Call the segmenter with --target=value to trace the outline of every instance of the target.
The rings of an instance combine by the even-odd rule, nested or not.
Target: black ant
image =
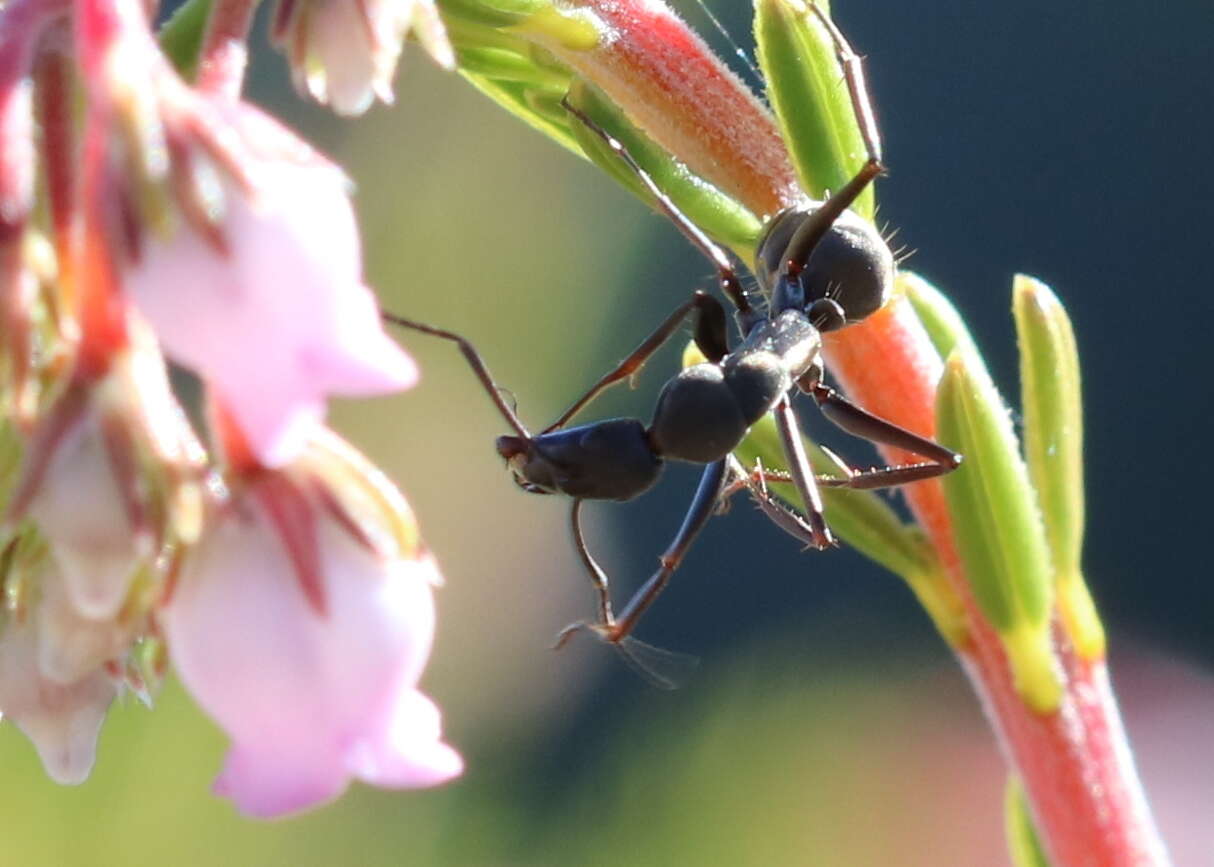
[[[727,255],[680,211],[619,142],[566,99],[564,108],[608,145],[648,189],[667,216],[717,268],[720,288],[732,304],[742,343],[729,348],[724,305],[705,292],[696,291],[623,361],[605,375],[551,424],[533,436],[505,400],[475,347],[457,334],[389,314],[386,321],[456,342],[514,434],[497,437],[496,447],[524,491],[571,496],[573,541],[598,593],[598,619],[571,624],[558,635],[558,648],[577,630],[588,629],[619,649],[660,685],[673,685],[636,657],[655,651],[629,638],[642,614],[652,605],[719,504],[741,486],[749,487],[763,511],[778,525],[817,550],[836,544],[823,513],[819,486],[875,490],[937,477],[959,467],[962,456],[858,407],[823,382],[822,334],[865,318],[883,305],[892,289],[895,259],[874,226],[847,209],[883,170],[877,132],[859,60],[833,23],[813,6],[833,37],[867,150],[867,160],[852,179],[825,200],[786,210],[773,217],[758,248],[755,272],[762,293],[771,300],[764,312],[752,305]],[[607,577],[586,547],[579,518],[584,500],[630,501],[655,485],[667,458],[706,465],[680,529],[660,558],[660,568],[641,586],[617,616],[612,610]],[[637,374],[649,357],[673,335],[687,316],[694,313],[694,342],[707,360],[683,370],[664,385],[649,426],[636,418],[618,418],[567,428],[566,423],[607,387]],[[842,477],[814,476],[806,456],[790,397],[796,390],[810,395],[828,420],[851,434],[922,456],[925,462],[856,470],[837,460]],[[789,467],[788,473],[745,473],[731,456],[754,423],[773,412]],[[804,518],[771,499],[762,480],[792,481],[808,512]]]

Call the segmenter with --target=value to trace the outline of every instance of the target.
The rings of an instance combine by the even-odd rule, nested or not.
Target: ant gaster
[[[822,334],[863,319],[884,305],[893,287],[894,257],[874,226],[847,209],[882,170],[878,134],[865,89],[860,61],[827,16],[812,7],[833,37],[868,153],[866,162],[851,180],[825,200],[782,211],[771,220],[758,248],[755,274],[768,304],[765,311],[752,305],[727,255],[681,212],[618,141],[566,100],[563,107],[609,146],[647,188],[659,206],[691,242],[716,265],[721,291],[732,304],[742,342],[729,348],[724,305],[700,290],[677,309],[643,342],[540,433],[532,435],[505,400],[476,349],[460,335],[389,314],[387,321],[456,342],[514,434],[499,437],[495,444],[520,486],[529,492],[572,497],[571,525],[575,546],[597,590],[597,619],[573,623],[559,634],[557,647],[578,629],[590,629],[645,669],[630,633],[667,584],[695,538],[731,489],[730,472],[749,478],[731,456],[754,423],[773,412],[789,468],[788,473],[766,475],[792,482],[806,507],[805,518],[770,499],[763,484],[748,484],[761,508],[779,526],[818,550],[836,544],[823,514],[819,486],[871,489],[891,487],[940,476],[960,466],[961,455],[859,408],[823,382]],[[659,568],[637,591],[618,615],[613,612],[606,575],[588,551],[580,525],[584,500],[631,500],[653,487],[669,459],[707,465],[680,528],[660,559]],[[649,357],[676,332],[688,314],[694,317],[693,340],[707,361],[686,368],[665,383],[649,425],[635,418],[618,418],[567,428],[567,422],[608,386],[636,375]],[[810,395],[828,420],[853,435],[924,457],[924,462],[855,470],[838,460],[842,476],[815,477],[807,459],[790,397],[798,391]],[[647,672],[659,685],[672,686],[654,671]]]

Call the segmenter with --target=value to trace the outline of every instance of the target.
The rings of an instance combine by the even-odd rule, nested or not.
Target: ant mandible
[[[824,516],[819,487],[886,488],[937,477],[960,466],[961,455],[856,406],[823,382],[822,334],[864,319],[883,305],[893,289],[894,256],[874,226],[848,209],[861,192],[884,171],[875,121],[864,85],[861,61],[829,18],[815,6],[811,7],[833,39],[868,155],[855,177],[825,200],[782,211],[771,220],[757,249],[755,273],[762,293],[770,299],[765,311],[752,305],[728,256],[679,210],[619,142],[566,99],[562,106],[605,143],[640,180],[673,223],[715,265],[722,294],[731,302],[742,342],[732,349],[728,345],[725,308],[715,297],[698,290],[629,355],[538,434],[531,434],[502,395],[475,346],[455,333],[386,313],[389,322],[455,342],[514,434],[497,437],[496,447],[522,488],[531,493],[567,495],[572,498],[571,524],[574,544],[597,593],[597,620],[572,623],[557,636],[557,648],[579,629],[589,629],[646,671],[642,656],[656,651],[630,638],[640,617],[654,602],[719,504],[732,490],[730,474],[749,479],[731,456],[755,422],[772,412],[790,470],[765,476],[792,482],[808,511],[804,518],[774,501],[761,484],[747,483],[763,511],[781,527],[817,550],[836,544]],[[651,488],[670,459],[705,465],[699,485],[677,533],[660,558],[660,568],[638,589],[618,616],[612,610],[607,577],[586,546],[581,527],[581,507],[586,500],[629,501]],[[635,418],[616,418],[568,428],[564,425],[606,388],[636,374],[652,354],[673,335],[688,315],[694,316],[693,340],[707,361],[685,368],[664,385],[649,425]],[[924,457],[924,462],[855,470],[839,461],[842,477],[813,475],[790,399],[797,390],[811,396],[827,419],[848,433]],[[661,686],[673,685],[656,672],[647,672]]]

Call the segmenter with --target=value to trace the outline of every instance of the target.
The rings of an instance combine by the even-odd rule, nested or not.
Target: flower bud
[[[108,708],[117,693],[117,687],[102,669],[98,668],[74,683],[64,684],[45,678],[38,668],[38,638],[36,625],[9,620],[0,636],[0,711],[34,743],[48,775],[58,783],[73,785],[81,783],[87,778],[94,762],[98,734]]]
[[[72,380],[37,425],[25,453],[22,474],[7,511],[10,523],[24,516],[32,518],[48,543],[61,574],[62,589],[75,612],[85,619],[110,620],[121,610],[137,574],[155,574],[163,547],[196,538],[201,518],[203,453],[170,389],[163,361],[146,332],[136,328],[136,343],[115,357],[108,373],[98,381]]]

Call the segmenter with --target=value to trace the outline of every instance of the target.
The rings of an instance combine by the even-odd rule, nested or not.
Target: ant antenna
[[[723,25],[704,0],[696,0],[696,3],[711,23],[714,28],[726,41],[733,49],[734,53],[751,73],[761,95],[764,90],[764,79],[756,65]]]

